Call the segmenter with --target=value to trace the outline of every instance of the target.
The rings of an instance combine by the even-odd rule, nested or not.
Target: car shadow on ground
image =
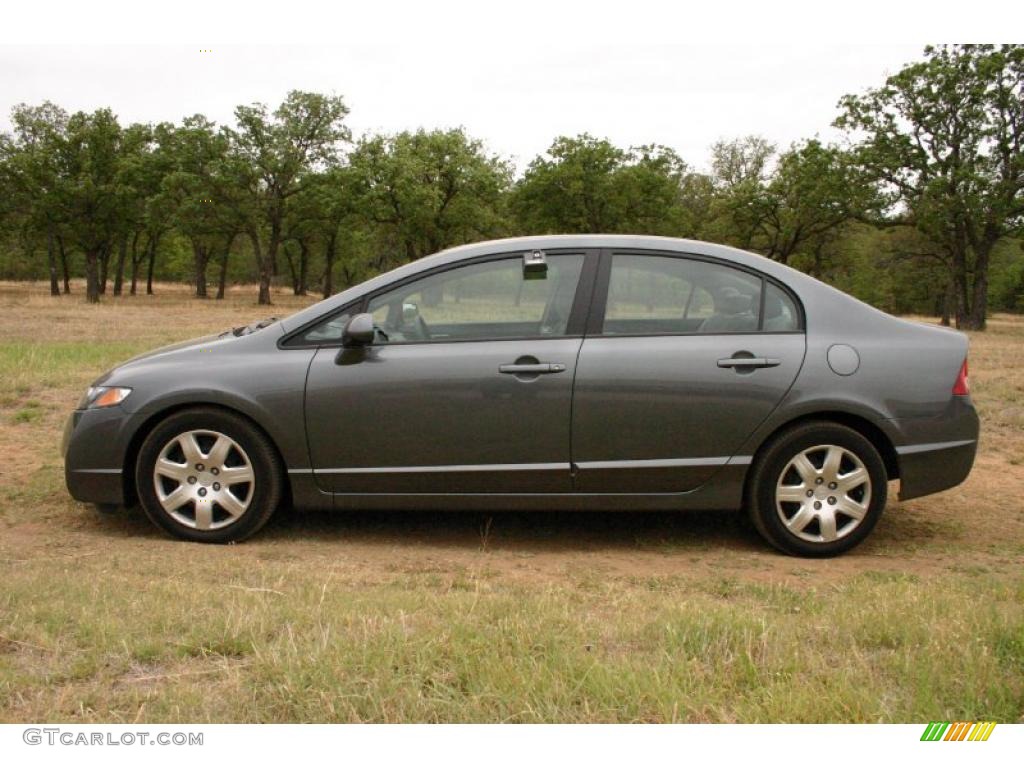
[[[345,544],[398,548],[423,546],[464,551],[586,552],[599,550],[617,552],[654,550],[779,554],[764,542],[743,512],[725,511],[646,512],[625,510],[608,512],[568,511],[404,511],[300,510],[282,507],[251,541],[266,544],[278,543]],[[912,543],[914,549],[951,533],[942,525],[893,504],[887,511],[867,541],[854,551],[860,554],[896,553]],[[137,507],[106,514],[95,513],[90,507],[88,517],[80,519],[81,528],[100,535],[129,538],[166,538]]]
[[[705,549],[768,550],[741,512],[642,512],[524,511],[502,512],[444,511],[362,511],[300,510],[284,508],[278,510],[264,529],[251,540],[266,544],[273,542],[347,543],[396,547],[428,545],[433,547],[477,550],[486,549],[546,551],[633,550],[667,546]],[[82,527],[104,535],[129,538],[164,537],[138,507],[104,514],[89,509],[89,518],[82,520]]]
[[[517,511],[481,512],[463,511],[312,511],[288,510],[275,517],[261,535],[264,541],[309,539],[343,541],[394,546],[424,545],[462,549],[551,551],[634,550],[656,547],[716,548],[746,550],[762,548],[762,542],[743,516],[734,512],[655,512]]]

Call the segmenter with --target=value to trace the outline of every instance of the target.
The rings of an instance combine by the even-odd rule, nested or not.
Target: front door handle
[[[520,375],[525,374],[531,375],[557,373],[565,371],[567,367],[563,364],[557,363],[517,363],[513,364],[504,364],[499,366],[499,372],[505,374],[516,374]]]
[[[775,367],[781,364],[780,360],[776,358],[752,357],[735,357],[720,359],[716,362],[719,368],[762,368]]]

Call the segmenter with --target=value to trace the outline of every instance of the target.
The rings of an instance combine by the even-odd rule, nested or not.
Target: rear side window
[[[765,294],[765,300],[763,330],[768,333],[796,331],[800,329],[799,313],[793,300],[787,293],[774,284],[768,282]]]
[[[755,332],[759,330],[762,280],[755,275],[720,264],[685,258],[623,254],[614,254],[612,264],[603,327],[603,334],[718,333]]]

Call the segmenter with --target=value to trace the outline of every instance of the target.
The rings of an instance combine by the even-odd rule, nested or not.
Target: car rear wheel
[[[282,475],[273,446],[261,432],[240,416],[212,408],[200,408],[178,412],[159,423],[145,439],[140,449],[136,470],[136,486],[143,509],[153,522],[174,536],[194,541],[216,543],[240,541],[256,533],[266,522],[277,506],[281,496]]]
[[[760,453],[754,467],[748,491],[748,510],[754,525],[769,543],[786,553],[805,556],[832,556],[848,551],[864,540],[876,524],[885,506],[887,477],[884,462],[872,443],[855,430],[835,423],[821,421],[798,425],[776,436]]]

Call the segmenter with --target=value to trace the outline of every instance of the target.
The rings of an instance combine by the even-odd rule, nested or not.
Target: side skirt
[[[427,494],[405,493],[369,494],[326,494],[317,489],[311,475],[290,474],[296,507],[325,507],[323,499],[333,499],[333,508],[341,510],[460,510],[510,511],[529,510],[653,511],[710,510],[739,510],[742,506],[744,480],[748,467],[744,465],[726,465],[703,486],[685,493],[645,493],[631,494],[608,493],[516,494]],[[301,485],[304,489],[301,498],[295,487]]]

